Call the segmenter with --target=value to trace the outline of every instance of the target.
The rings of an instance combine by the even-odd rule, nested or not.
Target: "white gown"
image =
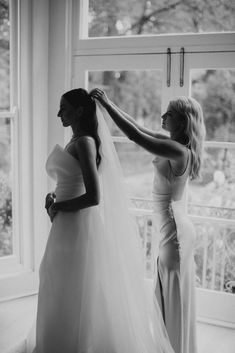
[[[138,264],[136,265],[135,258],[141,255],[137,240],[128,240],[132,245],[132,251],[123,241],[122,250],[118,250],[118,241],[113,235],[126,239],[132,234],[123,234],[122,225],[115,224],[115,213],[112,234],[107,231],[100,205],[73,212],[59,212],[54,219],[40,268],[40,284],[38,300],[36,339],[36,347],[35,352],[42,353],[173,353],[161,317],[160,309],[156,309],[153,303],[153,296],[147,294],[144,288],[144,279],[140,277]],[[80,166],[78,161],[60,146],[56,145],[47,160],[46,168],[49,175],[57,181],[56,194],[56,201],[67,200],[83,194],[85,190]]]

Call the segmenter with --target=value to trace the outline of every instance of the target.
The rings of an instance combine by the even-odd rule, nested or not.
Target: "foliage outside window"
[[[154,0],[102,0],[98,1],[94,0],[89,0],[89,37],[116,36],[120,36],[173,33],[198,33],[235,31],[235,4],[233,0],[221,1],[223,0]]]
[[[11,119],[7,116],[10,109],[10,32],[9,9],[9,1],[0,0],[0,5],[0,115],[1,113],[0,120],[0,257],[4,256],[11,255],[13,250],[12,227],[12,199],[11,176]]]

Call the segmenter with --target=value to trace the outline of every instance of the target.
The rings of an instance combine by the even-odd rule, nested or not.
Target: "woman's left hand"
[[[93,89],[90,93],[91,97],[92,97],[96,99],[106,108],[110,105],[110,102],[105,92],[98,88]]]
[[[54,203],[55,195],[54,193],[48,193],[45,199],[45,207],[47,211],[49,207]]]
[[[55,204],[53,204],[48,208],[47,212],[50,218],[51,222],[53,222],[54,218],[58,212],[59,211],[54,210],[53,205]]]

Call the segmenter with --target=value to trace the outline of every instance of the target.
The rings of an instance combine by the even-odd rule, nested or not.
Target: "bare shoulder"
[[[164,139],[166,138],[156,138],[158,141],[159,146],[161,146],[161,152],[164,152],[161,157],[165,157],[165,158],[170,160],[174,163],[178,164],[184,163],[185,159],[186,161],[188,157],[188,152],[186,147],[177,141],[173,140],[170,138]]]
[[[94,138],[90,136],[86,135],[77,139],[75,143],[74,144],[78,154],[80,156],[85,154],[86,155],[96,155],[96,146]]]
[[[91,143],[95,143],[95,141],[93,137],[89,135],[85,135],[80,137],[75,141],[79,144],[84,144],[86,145]]]
[[[174,151],[176,159],[183,158],[186,156],[187,156],[187,148],[183,145],[177,141],[173,140],[174,139],[168,138],[156,137],[156,139],[161,146],[165,146],[167,152],[168,151]],[[166,157],[167,158],[168,158],[167,154]]]

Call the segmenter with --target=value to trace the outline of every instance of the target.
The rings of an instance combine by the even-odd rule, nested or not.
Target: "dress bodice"
[[[48,174],[52,179],[56,181],[56,188],[55,192],[56,196],[56,201],[61,201],[76,197],[82,195],[85,191],[81,167],[78,160],[65,150],[61,146],[57,144],[49,155],[46,164],[46,170]]]
[[[153,196],[155,202],[155,206],[157,205],[161,208],[165,208],[174,202],[184,201],[185,192],[185,188],[188,178],[190,168],[191,160],[191,154],[189,149],[188,152],[188,158],[186,167],[184,171],[181,175],[176,175],[173,170],[169,160],[161,157],[157,157],[153,160],[154,170]]]

